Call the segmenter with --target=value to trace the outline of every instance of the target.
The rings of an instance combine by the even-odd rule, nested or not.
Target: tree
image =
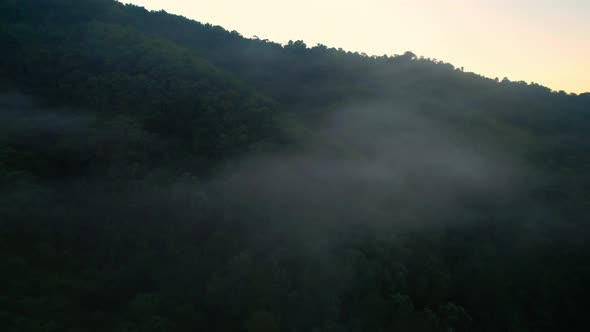
[[[401,57],[403,59],[413,61],[411,60],[416,60],[417,58],[416,54],[410,51],[406,51]]]
[[[280,331],[279,327],[273,315],[269,312],[265,310],[260,310],[252,313],[249,318],[245,323],[246,331],[251,332],[276,332]]]

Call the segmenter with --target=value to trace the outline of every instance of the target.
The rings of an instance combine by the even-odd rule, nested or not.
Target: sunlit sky
[[[246,37],[256,36],[281,43],[302,39],[311,47],[319,43],[329,46],[366,53],[370,55],[397,54],[410,50],[419,55],[444,61],[491,78],[505,76],[514,81],[536,82],[556,90],[580,93],[590,91],[590,0],[355,0],[131,0],[124,0],[153,10],[164,10],[206,23],[222,26],[229,30],[236,30]]]

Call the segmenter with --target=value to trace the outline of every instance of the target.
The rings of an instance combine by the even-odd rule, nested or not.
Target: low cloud
[[[466,141],[455,135],[448,124],[427,119],[407,109],[371,105],[345,108],[324,119],[303,137],[303,145],[295,151],[248,159],[231,167],[220,177],[212,182],[212,187],[220,193],[228,211],[238,215],[256,216],[263,220],[272,220],[272,226],[286,229],[307,239],[314,235],[324,237],[329,232],[340,232],[345,226],[360,225],[382,228],[433,226],[448,221],[447,217],[458,216],[457,212],[481,201],[491,207],[519,191],[522,168],[516,160],[499,149],[472,141]]]

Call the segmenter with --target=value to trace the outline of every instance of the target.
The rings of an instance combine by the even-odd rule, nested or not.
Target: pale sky
[[[236,30],[246,37],[256,36],[281,43],[291,40],[304,40],[310,47],[320,43],[353,51],[364,52],[370,55],[397,54],[410,50],[419,55],[444,61],[491,78],[507,76],[512,81],[536,82],[556,90],[579,93],[590,92],[590,0],[356,0],[124,0],[153,10],[164,10],[202,22],[221,26],[229,30]]]

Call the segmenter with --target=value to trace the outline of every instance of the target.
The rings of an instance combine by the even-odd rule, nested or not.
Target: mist
[[[467,332],[587,330],[585,320],[590,281],[590,152],[590,99],[511,78],[494,79],[466,71],[467,64],[441,62],[439,54],[370,55],[319,45],[309,48],[302,40],[281,43],[245,38],[238,32],[111,0],[0,0],[0,40],[4,46],[0,70],[0,316],[4,331],[138,331],[339,332],[382,331]],[[394,44],[408,32],[401,29],[394,38],[372,41],[405,52]],[[367,41],[380,34],[364,34]]]
[[[250,157],[234,163],[209,183],[214,192],[218,192],[228,213],[244,217],[257,216],[258,220],[267,220],[269,227],[279,229],[293,237],[313,246],[313,242],[324,243],[335,235],[352,230],[359,226],[376,231],[392,232],[411,229],[423,231],[461,225],[469,220],[468,214],[483,208],[494,209],[504,204],[525,191],[524,172],[525,168],[521,161],[515,156],[476,140],[465,140],[455,133],[449,124],[427,118],[418,112],[405,108],[367,103],[343,107],[316,123],[298,138],[302,143],[295,149]]]
[[[224,167],[205,176],[182,176],[170,171],[153,169],[153,176],[138,184],[141,189],[126,185],[112,187],[119,192],[108,194],[104,176],[94,172],[85,178],[65,180],[61,183],[54,180],[48,190],[59,196],[87,197],[84,201],[95,202],[87,209],[109,211],[110,218],[120,218],[117,214],[141,213],[135,208],[142,206],[166,219],[163,211],[170,213],[170,218],[193,219],[198,223],[206,215],[217,214],[222,220],[231,221],[258,232],[280,233],[295,245],[318,248],[334,242],[336,237],[359,227],[388,234],[410,229],[423,231],[461,225],[470,221],[469,215],[479,213],[484,209],[495,209],[510,202],[527,190],[525,180],[526,168],[520,159],[498,146],[460,136],[450,123],[427,117],[424,113],[402,106],[372,103],[356,103],[338,107],[321,118],[302,125],[306,129],[291,135],[290,140],[299,142],[294,146],[246,155],[226,162]],[[1,94],[0,112],[5,141],[59,150],[59,142],[66,140],[69,153],[87,154],[108,142],[113,146],[124,144],[129,135],[98,126],[96,117],[88,113],[39,107],[30,97],[22,94]],[[118,202],[133,202],[128,208]]]
[[[22,139],[37,135],[69,135],[76,131],[80,131],[87,130],[96,117],[90,113],[66,108],[60,109],[43,107],[38,105],[32,97],[19,93],[0,93],[0,131],[4,134],[3,139],[12,138],[17,138]]]

